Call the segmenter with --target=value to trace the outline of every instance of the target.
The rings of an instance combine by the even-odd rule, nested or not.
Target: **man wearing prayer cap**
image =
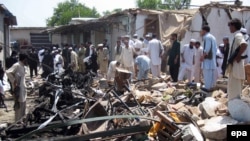
[[[69,47],[70,57],[70,61],[71,59],[70,65],[73,71],[77,71],[79,66],[78,65],[78,56],[76,52],[74,51],[72,47]]]
[[[195,62],[195,47],[194,49],[196,41],[195,39],[191,39],[189,44],[184,45],[181,49],[181,54],[180,52],[181,60],[181,64],[180,71],[178,77],[178,81],[183,81],[184,77],[185,75],[189,82],[192,82],[193,76],[193,71],[195,70],[193,70]]]
[[[198,41],[196,41],[195,46],[195,62],[193,74],[194,76],[194,82],[201,82],[201,74],[202,70],[201,69],[201,65],[202,63],[200,59],[203,54],[203,47],[202,47],[200,42]]]
[[[135,34],[133,36],[134,43],[134,47],[133,45],[136,55],[137,56],[142,54],[142,52],[143,45],[142,40],[141,42],[138,38],[138,36],[139,35]]]
[[[138,36],[139,35],[135,34],[132,36],[137,38]]]
[[[56,52],[54,59],[54,71],[58,71],[60,73],[62,70],[63,72],[64,61],[62,55],[59,53],[61,53],[61,49],[59,47],[59,49],[54,51]]]
[[[80,72],[84,73],[86,69],[86,67],[84,61],[86,49],[84,46],[84,44],[81,44],[78,52],[78,58],[79,72]]]
[[[149,34],[147,34],[146,33],[145,38],[143,42],[143,47],[147,49],[144,50],[148,50],[148,46],[149,42],[150,41],[152,36]]]
[[[250,63],[250,46],[249,48],[250,43],[250,39],[248,38],[250,38],[248,34],[247,33],[247,29],[245,28],[241,28],[240,31],[243,35],[245,40],[246,41],[248,46],[244,53],[242,54],[244,55],[248,55],[248,58],[246,58],[244,63],[246,63],[244,64]]]
[[[123,39],[128,41],[130,47],[134,47],[134,41],[130,39],[130,36],[129,35],[125,35],[124,37],[125,38]],[[125,43],[124,42],[124,44],[125,44]]]
[[[240,31],[242,34],[247,34],[247,29],[245,28],[241,28]]]
[[[108,66],[109,54],[108,49],[106,46],[105,48],[103,44],[98,44],[97,57],[97,62],[99,66],[99,71],[103,78],[104,76],[106,79],[106,75],[108,70]]]

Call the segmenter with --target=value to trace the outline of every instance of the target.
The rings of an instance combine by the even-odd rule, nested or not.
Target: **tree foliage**
[[[92,9],[88,7],[83,4],[79,3],[78,0],[72,0],[68,1],[68,0],[67,1],[59,3],[56,9],[55,7],[54,10],[53,16],[52,16],[46,20],[47,26],[53,26],[64,25],[69,23],[73,17],[100,17],[100,15],[97,11],[95,7],[92,8]]]
[[[115,9],[111,11],[107,10],[102,13],[103,15],[104,16],[112,14],[112,13],[121,12],[123,10],[120,8],[116,8],[118,9]]]
[[[139,8],[148,9],[166,9],[173,10],[188,9],[191,2],[191,0],[137,0],[136,3]]]

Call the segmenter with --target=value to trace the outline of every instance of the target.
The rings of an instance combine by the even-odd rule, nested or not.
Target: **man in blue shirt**
[[[203,67],[202,65],[203,70],[203,74],[204,78],[205,88],[207,91],[211,91],[212,89],[215,85],[216,81],[215,77],[216,63],[216,57],[217,45],[215,37],[210,33],[210,28],[208,25],[204,25],[206,26],[203,26],[201,32],[201,36],[203,37],[204,45],[204,50],[202,58],[201,56],[201,61],[203,61]]]
[[[135,69],[136,71],[138,67],[139,71],[138,74],[137,77],[138,75],[138,80],[147,79],[148,77],[148,72],[150,69],[150,58],[148,56],[144,55],[140,55],[136,57],[135,62],[136,66],[135,64]]]

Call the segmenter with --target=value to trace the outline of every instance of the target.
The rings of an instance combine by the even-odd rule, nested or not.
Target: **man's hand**
[[[179,60],[176,58],[175,57],[174,64],[175,64],[179,63],[177,61]]]
[[[200,59],[201,62],[205,61],[204,60],[204,55],[202,55]]]
[[[182,62],[185,63],[185,59],[183,58],[182,57]]]
[[[235,59],[237,62],[238,64],[241,60],[241,56],[239,55],[237,55]]]

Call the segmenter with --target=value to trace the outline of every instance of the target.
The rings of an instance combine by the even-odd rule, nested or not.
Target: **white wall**
[[[142,14],[137,14],[136,21],[136,33],[138,36],[139,37],[143,37],[144,31],[144,26],[146,25],[144,25],[146,17],[147,19],[148,17],[149,16]]]
[[[113,54],[114,50],[114,48],[116,45],[117,40],[119,36],[123,36],[123,35],[127,34],[127,33],[123,25],[119,24],[120,25],[113,25],[112,32],[110,36],[109,45],[110,43],[110,48],[111,56],[109,56],[113,59],[114,58]]]
[[[62,41],[61,38],[61,34],[51,34],[52,42],[52,44],[56,44],[61,45]]]
[[[239,11],[234,11],[231,13],[233,18],[240,18],[238,19],[242,20],[243,25],[244,25],[248,32],[249,35],[250,33],[250,11],[241,11],[243,12]]]
[[[228,23],[231,20],[224,9],[216,8],[212,8],[211,12],[208,17],[207,19],[211,29],[211,35],[212,33],[215,37],[217,42],[217,45],[221,44],[224,36],[230,36],[231,34],[229,30]]]
[[[200,14],[201,13],[196,13],[192,20],[189,30],[186,32],[184,37],[181,42],[181,46],[182,46],[189,43],[190,39],[195,38],[193,39],[197,39],[196,40],[201,42],[202,40],[201,35],[200,37],[200,32],[202,24],[202,18]]]
[[[211,35],[212,33],[215,37],[217,42],[217,45],[221,44],[224,36],[229,36],[230,38],[232,34],[231,34],[229,30],[228,23],[230,20],[229,16],[228,15],[223,8],[212,8],[210,13],[209,14],[206,18],[208,22],[211,29]],[[199,41],[201,41],[201,42],[203,46],[202,39],[198,31],[202,30],[201,29],[202,23],[202,19],[200,13],[196,13],[194,17],[191,24],[190,28],[186,33],[184,38],[181,43],[183,45],[189,43],[190,39],[193,38]],[[238,18],[243,21],[244,25],[245,25],[247,30],[248,30],[248,35],[250,32],[250,11],[242,11],[244,12],[238,11],[234,11],[231,14],[233,19],[234,18]]]
[[[28,41],[28,44],[30,44],[30,33],[40,33],[42,29],[34,29],[30,28],[32,29],[10,29],[10,39],[11,43],[13,41],[20,40],[24,40]]]

